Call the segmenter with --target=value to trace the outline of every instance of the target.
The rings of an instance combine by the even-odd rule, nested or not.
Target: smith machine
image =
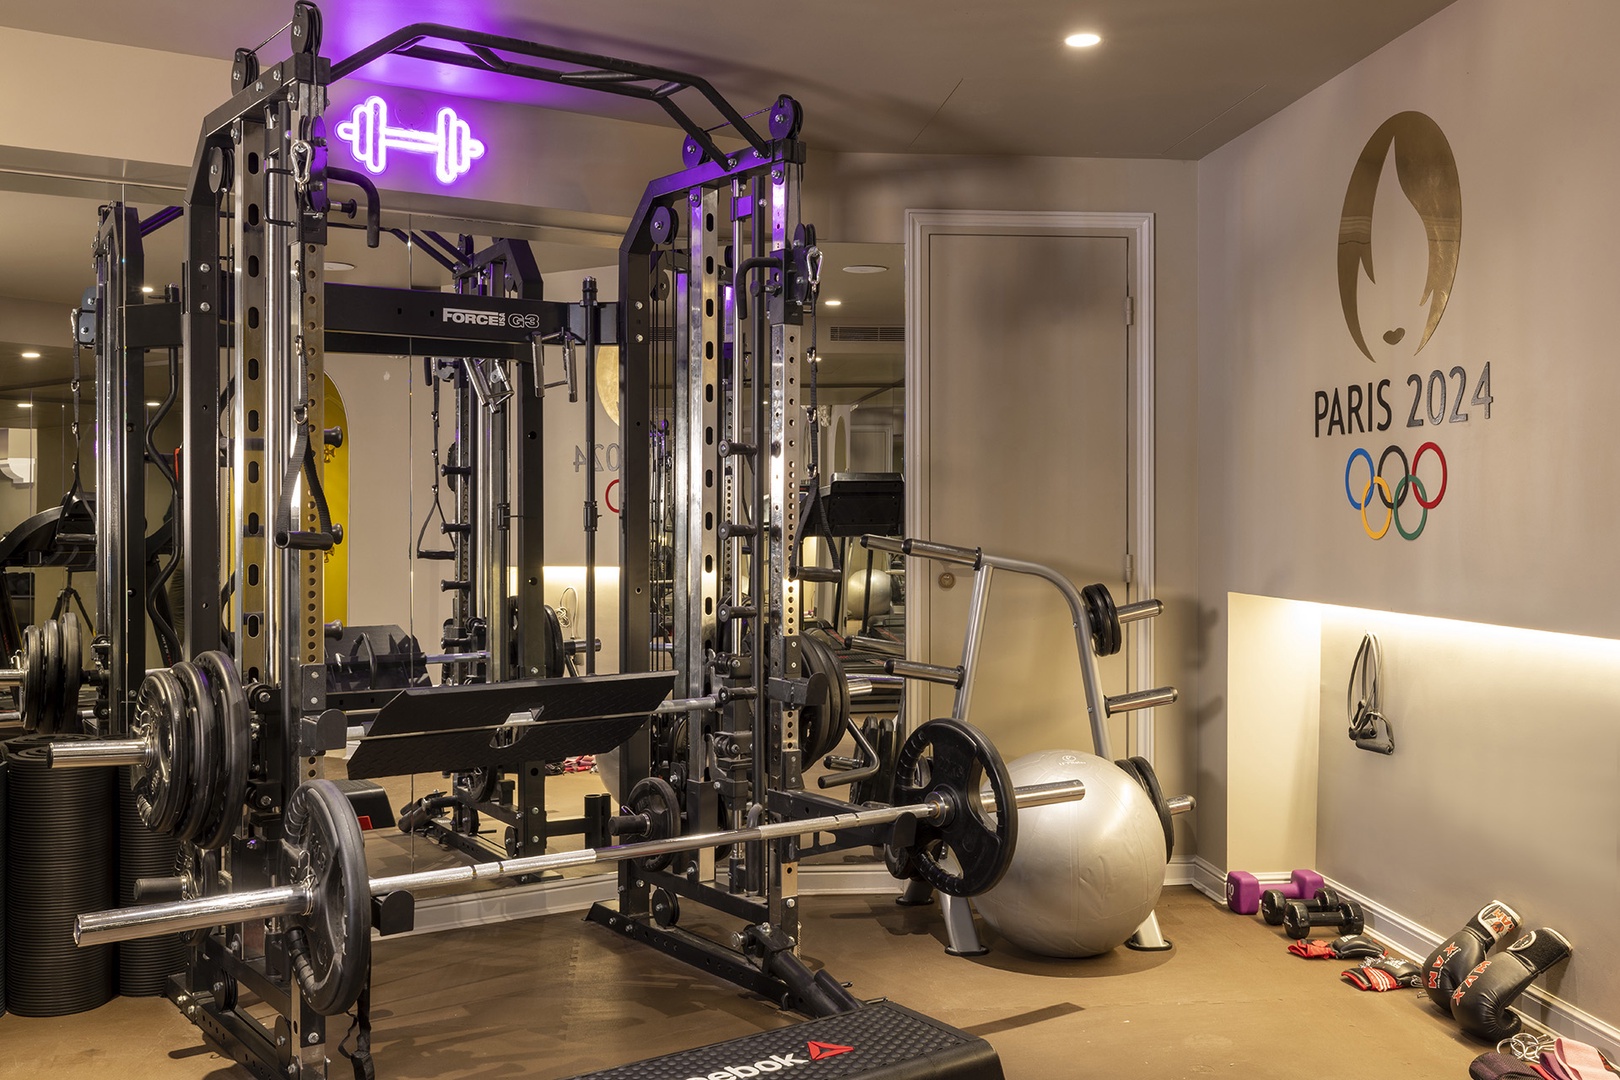
[[[356,1010],[364,1065],[370,937],[411,928],[415,892],[600,862],[618,865],[617,901],[592,908],[589,919],[813,1018],[802,1037],[861,1048],[861,1075],[899,1075],[923,1053],[934,1076],[1000,1077],[1000,1066],[985,1043],[888,1003],[866,1004],[799,959],[798,862],[812,853],[887,845],[893,868],[950,896],[976,895],[996,883],[1013,854],[1017,807],[1084,797],[1077,782],[1014,790],[993,745],[960,720],[920,724],[897,752],[892,793],[856,804],[805,789],[804,769],[849,731],[849,684],[832,652],[801,633],[801,584],[837,580],[838,570],[804,564],[802,539],[816,532],[814,313],[820,260],[813,229],[799,220],[801,110],[786,96],[768,107],[762,132],[703,80],[677,72],[448,26],[415,23],[334,64],[320,55],[320,10],[299,1],[289,28],[292,55],[270,68],[239,49],[230,100],[205,118],[183,211],[188,253],[178,290],[143,298],[139,238],[148,227],[129,206],[107,207],[99,234],[93,328],[105,396],[98,398],[102,647],[95,649],[102,740],[57,743],[55,765],[131,764],[148,824],[183,838],[180,874],[147,890],[178,899],[79,918],[82,945],[187,930],[190,960],[168,993],[210,1042],[266,1080],[327,1075],[327,1018]],[[603,303],[589,281],[577,303],[546,299],[526,245],[504,240],[483,251],[430,234],[406,237],[450,268],[455,294],[326,284],[322,272],[328,228],[354,223],[362,195],[371,246],[384,231],[375,187],[327,159],[326,87],[388,54],[649,100],[685,130],[684,169],[648,184],[620,249],[620,300]],[[434,466],[456,494],[440,555],[455,602],[440,656],[406,655],[397,686],[352,690],[321,615],[322,555],[344,539],[323,498],[323,357],[331,351],[429,356],[428,377],[453,400],[455,448]],[[565,644],[541,597],[544,346],[562,345],[569,379],[578,357],[590,445],[599,345],[618,345],[624,468],[619,675],[594,673],[596,489],[587,475],[585,642]],[[358,734],[350,777],[455,772],[458,805],[507,816],[506,851],[465,843],[472,865],[369,880],[354,808],[320,762]],[[184,661],[146,669],[142,533],[144,351],[176,348],[182,419],[179,534],[184,560]],[[584,851],[546,853],[542,762],[618,747],[622,813],[601,804],[568,827],[585,834]],[[683,900],[741,923],[727,941],[679,925]],[[701,99],[742,148],[726,152],[677,100]],[[745,1041],[670,1062],[677,1071],[755,1050]],[[1101,611],[1076,610],[1077,632],[1086,640]],[[584,653],[584,674],[563,678],[569,650]],[[274,1013],[238,1007],[240,985]]]

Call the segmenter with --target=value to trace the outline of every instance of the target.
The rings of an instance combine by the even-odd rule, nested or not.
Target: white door
[[[935,233],[927,243],[926,418],[926,534],[929,538],[1050,565],[1079,585],[1101,581],[1124,604],[1128,526],[1129,452],[1128,239],[1117,235]],[[968,718],[986,731],[1007,759],[1045,748],[1093,749],[1069,610],[1056,589],[1035,579],[1000,571],[994,578]],[[909,560],[910,592],[927,591],[925,638],[911,654],[943,665],[959,663],[972,585],[970,568]],[[1100,663],[1106,694],[1126,689],[1127,659],[1123,654]],[[951,713],[953,691],[936,685],[928,690],[930,717]],[[1114,756],[1129,752],[1124,716],[1109,722]]]

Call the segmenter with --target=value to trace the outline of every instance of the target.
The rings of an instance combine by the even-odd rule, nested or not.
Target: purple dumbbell
[[[1258,912],[1260,904],[1261,885],[1253,874],[1242,871],[1233,871],[1228,874],[1226,882],[1226,895],[1229,908],[1236,913],[1250,916]],[[1324,886],[1324,879],[1314,871],[1297,869],[1292,872],[1289,883],[1275,887],[1285,899],[1308,899]]]

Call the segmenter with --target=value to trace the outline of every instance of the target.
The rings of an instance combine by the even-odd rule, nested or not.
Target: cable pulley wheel
[[[1113,656],[1122,648],[1123,638],[1115,604],[1108,589],[1101,582],[1083,587],[1081,594],[1087,606],[1087,612],[1092,630],[1092,640],[1094,651],[1100,656]]]
[[[211,825],[199,839],[199,846],[211,850],[222,847],[235,832],[240,822],[247,790],[251,753],[251,724],[246,696],[232,658],[221,650],[201,653],[194,663],[205,680],[218,732],[216,766],[216,781],[219,789],[217,804],[211,814]]]
[[[292,856],[292,879],[308,886],[313,901],[308,915],[288,917],[287,942],[299,988],[310,1008],[327,1017],[344,1013],[352,1007],[365,984],[370,968],[371,898],[364,857],[363,839],[353,808],[341,790],[330,780],[311,780],[300,786],[286,804],[284,841]]]
[[[909,846],[911,875],[952,896],[974,896],[989,890],[1002,878],[1011,862],[1016,842],[1016,808],[1013,783],[1000,755],[982,731],[959,719],[939,718],[920,725],[905,742],[896,761],[895,803],[902,805],[920,804],[932,798],[944,802],[947,811],[941,819],[915,821],[915,838]],[[928,852],[936,841],[955,859],[960,871],[954,873]],[[986,787],[991,806],[981,805]]]
[[[647,822],[645,834],[637,840],[663,840],[678,836],[681,831],[681,809],[679,797],[673,786],[660,777],[644,777],[631,790],[625,806],[631,814],[643,816]],[[667,869],[673,861],[673,853],[665,853],[636,860],[637,865],[648,871],[661,871]]]
[[[181,840],[194,842],[211,828],[223,781],[220,767],[221,739],[220,727],[208,688],[197,666],[189,661],[181,661],[170,668],[182,688],[186,711],[191,719],[192,747],[191,765],[192,783],[190,797],[180,819],[178,833]]]
[[[130,736],[146,743],[147,751],[144,761],[132,767],[131,784],[142,821],[155,832],[170,833],[175,830],[192,787],[193,745],[193,715],[186,709],[184,691],[179,681],[169,669],[157,669],[146,676],[138,689]]]

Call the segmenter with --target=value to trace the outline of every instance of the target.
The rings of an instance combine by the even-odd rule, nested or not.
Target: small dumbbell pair
[[[1261,885],[1255,875],[1242,871],[1233,871],[1228,874],[1226,882],[1226,896],[1229,909],[1238,914],[1251,915],[1258,911],[1263,898]],[[1278,894],[1279,899],[1285,900],[1310,898],[1324,886],[1324,879],[1314,871],[1297,869],[1292,872],[1289,882],[1264,892]],[[1280,914],[1278,920],[1274,925],[1280,925]]]
[[[1365,916],[1361,905],[1355,901],[1342,898],[1331,888],[1322,887],[1308,900],[1290,899],[1267,895],[1262,897],[1262,913],[1269,924],[1282,926],[1288,937],[1298,940],[1306,939],[1315,928],[1324,927],[1333,928],[1338,935],[1359,935],[1365,927]]]

